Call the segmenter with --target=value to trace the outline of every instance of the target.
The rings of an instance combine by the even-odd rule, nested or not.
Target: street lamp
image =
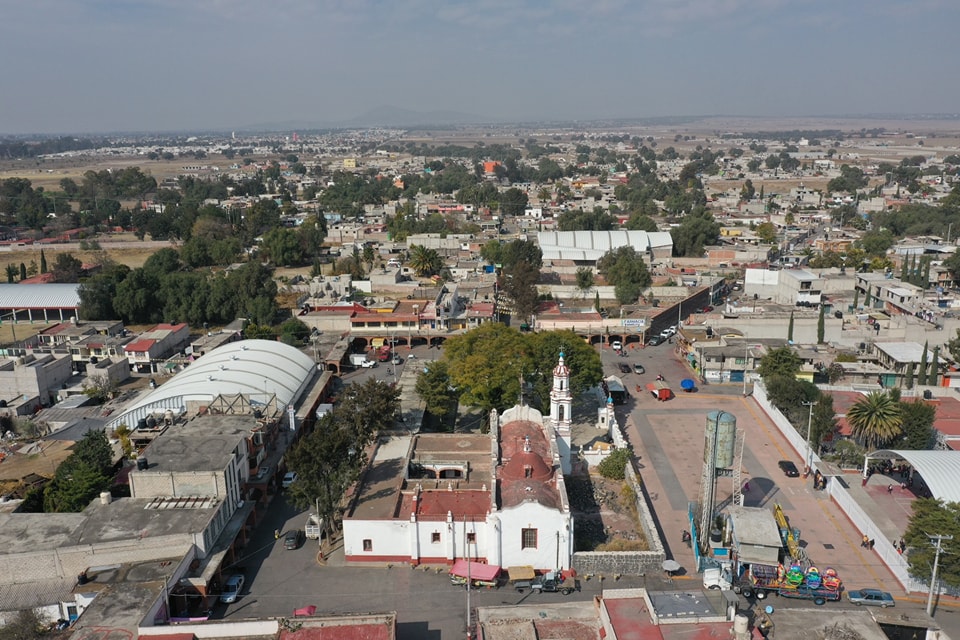
[[[804,476],[806,477],[810,472],[812,464],[812,444],[811,440],[812,430],[812,415],[813,407],[818,403],[815,401],[804,401],[801,405],[809,407],[806,440],[807,450],[805,460]]]

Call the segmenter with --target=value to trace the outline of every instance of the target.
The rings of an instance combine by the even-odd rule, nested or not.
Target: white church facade
[[[388,435],[380,438],[344,513],[343,526],[345,557],[348,562],[367,562],[451,564],[461,558],[503,567],[531,566],[539,570],[570,569],[574,547],[573,522],[563,474],[570,469],[572,395],[569,388],[570,374],[561,354],[554,371],[549,418],[522,404],[498,414],[492,411],[490,434],[438,434]]]

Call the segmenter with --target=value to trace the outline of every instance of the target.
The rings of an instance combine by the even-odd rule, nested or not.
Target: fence
[[[828,484],[828,493],[859,531],[875,542],[874,551],[903,586],[907,592],[929,592],[929,585],[917,580],[909,575],[908,564],[905,557],[898,553],[891,542],[856,501],[840,478],[834,477]],[[765,412],[781,433],[798,452],[806,453],[807,449],[805,441],[793,426],[779,410],[769,402],[762,381],[758,380],[754,387],[753,396],[757,403]],[[960,596],[960,589],[945,586],[941,583],[939,592],[953,596]],[[822,462],[817,454],[813,452],[812,457],[811,469],[815,470]]]

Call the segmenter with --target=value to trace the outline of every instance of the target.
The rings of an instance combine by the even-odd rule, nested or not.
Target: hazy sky
[[[150,131],[241,128],[262,123],[343,121],[385,105],[421,111],[452,110],[493,119],[537,120],[684,115],[828,115],[878,113],[944,113],[959,112],[960,2],[953,0],[4,0],[0,4],[0,133]]]

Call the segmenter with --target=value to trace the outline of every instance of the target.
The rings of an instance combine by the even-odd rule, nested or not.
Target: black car
[[[800,475],[797,467],[792,461],[788,460],[782,460],[777,463],[782,472],[788,477],[797,477]]]
[[[622,373],[627,374],[631,373],[631,369],[630,366],[625,363],[619,363],[618,365],[619,371]]]
[[[284,539],[284,548],[287,550],[294,550],[300,547],[304,539],[304,531],[297,529],[287,533]]]

